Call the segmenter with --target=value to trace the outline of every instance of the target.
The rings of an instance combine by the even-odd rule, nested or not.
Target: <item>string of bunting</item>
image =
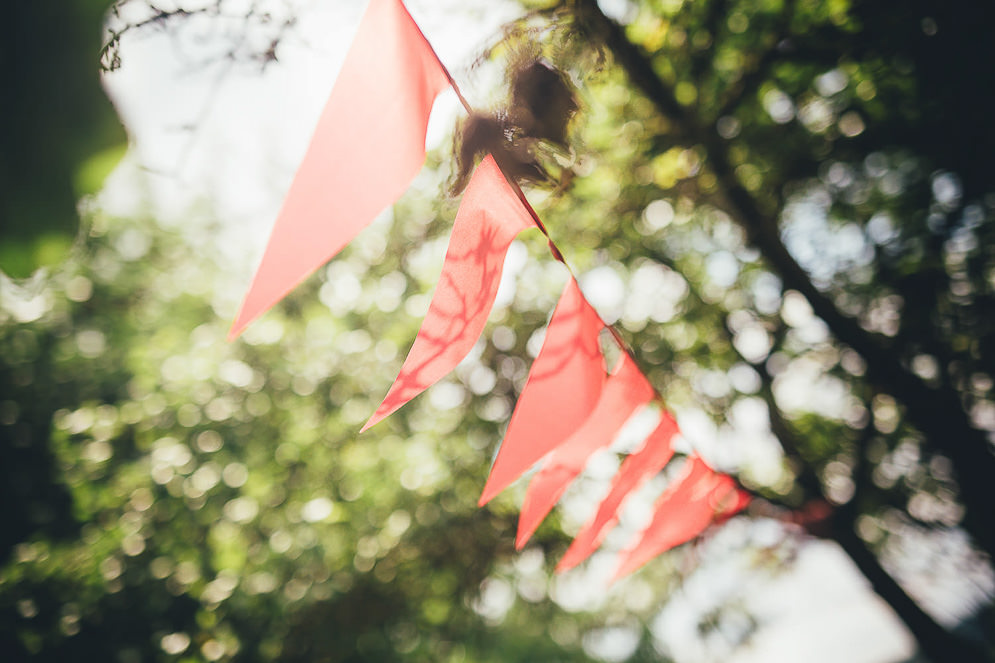
[[[423,165],[428,118],[436,97],[449,85],[468,112],[472,112],[458,86],[400,0],[371,0],[275,223],[260,264],[229,333],[230,340],[349,243],[377,214],[397,200]],[[616,330],[605,323],[586,300],[572,272],[550,320],[540,352],[533,362],[480,498],[481,507],[539,462],[543,463],[527,486],[515,544],[520,550],[593,454],[609,445],[631,416],[649,403],[663,404]],[[569,267],[519,185],[505,177],[490,154],[476,168],[460,202],[438,284],[424,321],[395,381],[362,430],[370,428],[452,371],[479,339],[495,299],[507,251],[520,232],[536,227],[543,233],[554,258]],[[730,477],[714,470],[692,452],[678,475],[656,501],[652,522],[621,556],[615,578],[628,574],[659,553],[699,536],[708,526],[731,516],[746,506],[750,496]],[[581,528],[556,570],[573,568],[593,553],[616,522],[624,499],[672,460],[678,427],[671,414],[661,407],[661,420],[637,451],[627,456],[595,514]],[[599,339],[606,329],[623,352],[608,374]]]

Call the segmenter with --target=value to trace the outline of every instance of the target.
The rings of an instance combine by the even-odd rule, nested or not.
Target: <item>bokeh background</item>
[[[551,168],[574,173],[561,188],[528,193],[603,318],[617,327],[683,427],[681,445],[736,476],[758,496],[749,511],[608,587],[616,555],[646,523],[670,472],[657,477],[624,505],[620,526],[586,565],[560,576],[551,570],[642,431],[639,420],[593,461],[523,552],[512,549],[522,481],[483,510],[475,502],[566,275],[536,234],[515,243],[485,336],[454,374],[362,436],[357,433],[394,378],[430,300],[458,202],[446,194],[458,103],[450,93],[438,100],[429,134],[430,158],[410,191],[335,259],[231,344],[224,337],[366,3],[77,1],[60,8],[21,2],[7,26],[0,259],[0,659],[15,661],[736,661],[991,661],[993,624],[993,251],[992,11],[985,3],[774,0],[569,0],[558,3],[409,2],[415,18],[476,108],[499,107],[505,95],[503,65],[523,44],[534,43],[576,83],[583,105],[573,123],[572,153],[551,156]]]

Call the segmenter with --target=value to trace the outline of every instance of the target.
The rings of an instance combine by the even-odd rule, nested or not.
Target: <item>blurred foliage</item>
[[[757,628],[747,600],[763,572],[787,565],[805,532],[838,540],[907,623],[906,592],[930,618],[991,649],[991,510],[963,490],[964,464],[950,451],[967,437],[935,435],[946,427],[988,437],[995,428],[992,297],[995,289],[990,105],[989,7],[983,3],[744,0],[605,2],[661,86],[656,97],[639,86],[620,51],[605,46],[603,15],[593,2],[537,3],[490,54],[498,66],[517,40],[541,37],[545,56],[577,81],[584,105],[575,123],[574,179],[567,190],[530,195],[601,316],[616,325],[702,455],[771,501],[754,519],[737,518],[694,545],[681,547],[605,593],[598,580],[641,521],[638,508],[623,512],[622,525],[585,567],[560,577],[549,571],[605,486],[618,457],[609,453],[579,479],[524,553],[511,550],[520,489],[479,510],[475,506],[487,467],[565,275],[536,236],[525,235],[512,251],[513,295],[496,308],[483,340],[455,374],[360,438],[355,434],[393,378],[427,305],[456,203],[412,194],[235,344],[224,343],[233,289],[212,258],[210,226],[172,235],[150,219],[114,219],[91,209],[79,258],[33,285],[0,284],[0,490],[7,509],[0,537],[0,650],[15,660],[475,661],[722,660]],[[923,425],[923,408],[872,370],[884,357],[940,402],[953,397],[956,416]],[[819,296],[850,321],[873,354],[839,339],[838,320],[811,304]],[[435,155],[420,184],[441,192],[448,165]],[[800,265],[804,293],[787,283],[778,244]],[[677,607],[698,649],[682,650],[671,636]],[[915,630],[924,648],[937,633]],[[667,597],[686,599],[668,612]],[[260,41],[274,58],[278,44]]]
[[[568,542],[554,522],[544,527],[524,554],[513,551],[516,496],[504,497],[486,511],[475,506],[498,434],[527,371],[525,343],[544,320],[565,275],[551,264],[530,263],[514,301],[498,312],[493,337],[453,377],[361,438],[356,433],[391,378],[418,323],[445,247],[445,227],[455,210],[421,198],[398,207],[399,224],[384,220],[235,344],[225,342],[228,320],[214,309],[233,304],[215,285],[225,280],[211,254],[211,231],[174,235],[148,219],[113,219],[96,210],[87,217],[88,239],[81,259],[29,289],[5,281],[0,339],[0,454],[5,515],[0,557],[0,648],[6,660],[363,661],[589,661],[584,642],[607,628],[642,629],[631,615],[649,612],[672,582],[673,567],[658,570],[659,586],[633,581],[633,596],[596,597],[605,609],[594,614],[575,595],[590,596],[590,586],[551,579],[551,567]],[[630,660],[656,660],[650,648]]]
[[[14,278],[26,277],[40,267],[56,265],[65,259],[78,234],[77,198],[100,190],[104,179],[124,154],[127,139],[118,117],[101,88],[97,63],[101,40],[101,28],[111,0],[76,0],[58,4],[47,1],[14,3],[3,23],[2,58],[4,64],[4,100],[0,108],[0,270]]]

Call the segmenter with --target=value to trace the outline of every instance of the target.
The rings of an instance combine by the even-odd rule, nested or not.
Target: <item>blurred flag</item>
[[[668,412],[663,412],[661,420],[644,442],[640,449],[627,457],[614,477],[608,494],[601,502],[595,515],[581,528],[556,568],[556,572],[563,572],[579,564],[594,552],[617,521],[619,507],[626,497],[640,486],[645,480],[661,471],[673,456],[672,440],[678,429],[676,422]]]
[[[617,580],[637,569],[657,555],[699,535],[713,522],[726,519],[746,506],[750,497],[738,488],[731,477],[716,472],[706,465],[700,457],[694,455],[687,458],[688,467],[677,484],[667,488],[656,502],[654,517],[635,546],[622,553],[620,563],[613,579]]]
[[[426,126],[436,96],[450,83],[445,70],[400,0],[371,0],[316,128],[310,144],[283,203],[260,264],[228,337],[234,338],[251,322],[292,290],[301,281],[337,253],[401,194],[424,163]]]
[[[603,391],[592,414],[569,439],[552,451],[541,470],[532,478],[525,496],[519,520],[516,547],[522,547],[569,485],[582,471],[590,456],[598,450],[609,445],[615,436],[637,408],[649,402],[655,394],[652,387],[629,355],[623,352],[616,368],[608,377]]]
[[[493,304],[500,282],[506,253],[517,234],[523,230],[536,227],[532,217],[506,179],[491,156],[487,156],[477,168],[464,194],[454,224],[442,272],[426,317],[399,374],[382,403],[362,429],[365,430],[389,415],[451,371],[471,350],[481,333]]]
[[[542,347],[532,366],[525,386],[521,394],[479,502],[483,506],[551,450],[557,447],[579,428],[591,413],[602,391],[606,375],[598,337],[605,324],[583,296],[575,279],[571,276],[551,318]]]

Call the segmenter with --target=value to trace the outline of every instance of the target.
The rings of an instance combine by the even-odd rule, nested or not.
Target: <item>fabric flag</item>
[[[565,442],[552,451],[541,470],[531,480],[525,496],[519,520],[516,546],[520,550],[572,481],[580,474],[591,455],[599,449],[609,445],[616,434],[638,407],[647,404],[654,396],[653,388],[628,354],[623,352],[616,368],[608,378],[594,410],[579,429]]]
[[[403,193],[424,162],[427,121],[435,99],[450,81],[430,46],[400,0],[371,0],[301,163],[279,213],[260,264],[228,337],[235,338],[248,324],[292,290],[302,280],[336,254],[389,205]]]
[[[596,513],[580,530],[557,566],[556,571],[562,572],[574,567],[592,554],[618,520],[618,510],[624,499],[647,479],[661,471],[674,455],[672,441],[679,428],[670,413],[663,411],[661,420],[645,441],[641,449],[627,457],[614,477],[608,494],[602,501]]]
[[[482,507],[540,459],[574,433],[591,413],[602,391],[606,375],[598,337],[605,324],[583,296],[575,279],[570,277],[551,318],[542,347],[532,366],[525,386],[521,394],[479,502]]]
[[[667,488],[656,502],[654,517],[636,545],[623,553],[613,580],[620,578],[637,569],[657,555],[689,540],[700,534],[713,522],[727,518],[745,507],[749,500],[748,494],[738,489],[733,479],[727,475],[718,473],[708,467],[700,457],[693,455],[687,461],[689,467],[676,485]]]
[[[488,155],[477,168],[464,194],[454,224],[441,276],[425,319],[399,374],[382,403],[362,429],[367,429],[389,415],[451,371],[470,351],[478,339],[494,302],[500,282],[506,253],[518,232],[535,226],[530,214],[501,172],[492,156]]]

